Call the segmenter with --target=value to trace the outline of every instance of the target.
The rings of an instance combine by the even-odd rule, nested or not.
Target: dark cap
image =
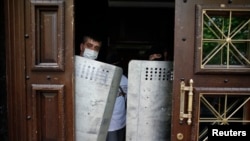
[[[106,58],[106,63],[112,64],[115,65],[119,65],[121,62],[121,58],[118,53],[119,52],[111,51],[113,52],[109,52]]]

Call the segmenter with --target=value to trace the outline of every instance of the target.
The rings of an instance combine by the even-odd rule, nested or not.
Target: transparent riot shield
[[[154,61],[136,60],[132,60],[129,64],[128,76],[127,109],[127,116],[126,141],[170,141],[171,121],[172,90],[172,86],[173,74],[172,76],[173,63],[168,61]]]
[[[122,74],[122,69],[118,67],[97,61],[84,58],[79,56],[75,56],[75,137],[76,141],[105,141],[107,134],[110,121],[112,115],[113,109],[119,86]]]

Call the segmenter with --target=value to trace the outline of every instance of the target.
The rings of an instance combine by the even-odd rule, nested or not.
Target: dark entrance
[[[82,39],[82,35],[86,32],[94,32],[103,36],[104,36],[104,43],[98,60],[104,61],[106,53],[110,51],[116,50],[121,56],[123,60],[123,67],[126,74],[129,61],[133,59],[139,59],[148,60],[148,53],[156,48],[160,50],[167,50],[168,54],[168,60],[173,60],[174,24],[174,2],[168,1],[167,0],[163,1],[158,0],[156,1],[138,1],[118,1],[112,0],[100,2],[94,1],[87,1],[75,0],[75,38],[76,42],[75,47],[75,53],[79,55],[79,45]],[[100,3],[97,6],[96,3]]]
[[[0,91],[1,89],[0,98],[0,137],[1,141],[7,141],[7,102],[6,104],[7,100],[6,85],[6,73],[5,66],[6,62],[5,57],[6,59],[5,50],[5,41],[4,34],[5,36],[4,28],[5,30],[4,21],[4,12],[3,1],[1,1],[0,4],[0,41]]]

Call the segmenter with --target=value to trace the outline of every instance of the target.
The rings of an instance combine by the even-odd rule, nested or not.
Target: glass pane
[[[245,68],[250,68],[250,11],[234,11],[230,10],[226,11],[207,10],[203,10],[202,15],[202,45],[202,57],[201,68],[210,68],[217,69],[215,68],[221,69],[221,68],[225,69],[238,68],[238,69]]]
[[[198,136],[199,141],[206,141],[208,136],[207,129],[208,131],[208,125],[221,125],[246,124],[250,124],[249,105],[250,107],[250,94],[248,95],[242,95],[238,94],[234,95],[222,94],[213,95],[209,94],[201,94],[200,97],[200,106],[199,131],[199,138]]]

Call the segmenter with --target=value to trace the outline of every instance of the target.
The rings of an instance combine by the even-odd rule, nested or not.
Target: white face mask
[[[99,51],[98,53],[97,51],[86,48],[85,49],[83,55],[83,57],[87,57],[86,58],[95,60],[98,56]]]

